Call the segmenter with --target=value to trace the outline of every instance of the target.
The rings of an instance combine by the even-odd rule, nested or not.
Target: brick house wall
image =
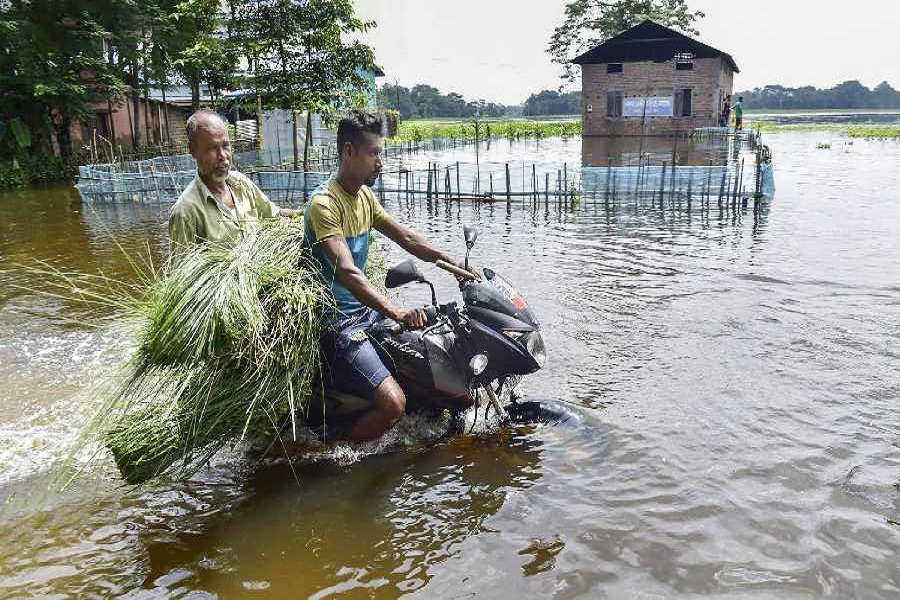
[[[114,126],[116,142],[128,148],[132,146],[131,124],[137,119],[142,145],[166,143],[166,112],[168,116],[169,130],[172,143],[186,143],[185,122],[191,111],[173,105],[155,101],[140,100],[137,116],[133,113],[133,106],[129,98],[127,102],[113,103],[112,124],[110,124],[108,105],[104,103],[95,104],[95,117],[82,122],[74,121],[70,128],[70,138],[75,149],[81,145],[90,145],[94,139],[94,132],[108,140],[111,136],[111,126]],[[147,126],[147,117],[149,117],[149,132]]]
[[[659,62],[622,62],[622,71],[617,73],[607,73],[607,64],[582,64],[583,124],[583,135],[663,135],[678,132],[686,132],[696,127],[717,126],[723,99],[732,92],[733,70],[723,57],[711,58],[693,58],[693,70],[676,70],[675,61]],[[622,92],[623,99],[630,97],[663,96],[673,97],[676,89],[691,88],[691,117],[646,117],[642,132],[642,117],[607,117],[607,92]]]

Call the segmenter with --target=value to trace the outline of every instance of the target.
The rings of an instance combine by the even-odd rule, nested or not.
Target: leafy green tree
[[[380,89],[378,95],[380,104],[387,109],[399,110],[403,118],[464,117],[497,117],[509,114],[514,109],[504,105],[483,100],[467,101],[461,94],[454,92],[443,94],[435,87],[424,84],[415,85],[412,89],[393,84],[384,84]]]
[[[872,91],[872,106],[876,108],[886,109],[891,108],[900,108],[900,93],[896,90],[885,80]]]
[[[190,87],[192,110],[200,109],[200,88],[203,81],[208,85],[214,105],[218,100],[218,94],[232,86],[234,82],[233,76],[238,66],[238,55],[230,36],[231,14],[222,10],[222,3],[218,0],[159,0],[162,8],[160,18],[154,25],[161,31],[158,38],[161,49],[176,71]]]
[[[294,115],[294,164],[298,166],[296,110],[304,110],[307,114],[303,167],[308,169],[308,152],[312,113],[331,115],[358,102],[359,91],[367,84],[362,71],[374,68],[374,56],[370,47],[351,38],[374,26],[374,22],[365,22],[356,17],[351,0],[258,0],[235,4],[235,26],[244,51],[251,65],[250,82],[257,88],[264,106],[291,110]]]
[[[553,31],[546,51],[551,57],[552,62],[560,64],[563,70],[561,77],[566,81],[574,81],[577,71],[570,61],[579,54],[617,35],[646,19],[650,19],[662,25],[690,34],[698,34],[693,24],[706,15],[701,11],[690,11],[685,0],[572,0],[566,5],[564,22]]]
[[[23,0],[0,3],[0,78],[0,151],[8,157],[28,149],[35,152],[52,150],[48,140],[53,133],[63,154],[70,152],[69,128],[74,120],[81,120],[93,116],[93,103],[108,97],[118,97],[125,88],[118,69],[109,64],[103,53],[103,40],[109,37],[108,27],[96,13],[96,3],[85,0]]]
[[[581,110],[581,94],[577,92],[561,93],[554,90],[544,90],[538,93],[530,95],[523,105],[523,114],[527,116],[548,115],[567,115],[580,114]]]

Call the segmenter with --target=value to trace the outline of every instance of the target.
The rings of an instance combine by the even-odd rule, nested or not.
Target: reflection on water
[[[699,140],[652,136],[589,136],[582,139],[582,164],[586,166],[600,167],[635,166],[639,164],[661,165],[663,163],[694,166],[721,165],[727,164],[729,155],[727,139],[723,137]]]
[[[63,319],[76,308],[25,291],[45,284],[19,266],[34,256],[63,268],[129,276],[130,267],[106,230],[135,252],[148,246],[155,261],[165,255],[165,216],[151,208],[112,207],[96,219],[71,196],[56,190],[0,197],[0,479],[0,596],[73,595],[179,596],[191,594],[301,596],[542,597],[830,597],[894,598],[900,595],[900,493],[897,488],[900,375],[900,205],[896,204],[898,144],[857,140],[851,145],[831,132],[768,134],[777,161],[779,198],[759,210],[622,203],[610,208],[586,201],[576,207],[519,202],[472,206],[387,198],[387,209],[448,249],[461,250],[461,224],[474,221],[481,229],[472,260],[494,268],[519,287],[545,326],[549,365],[524,382],[527,392],[584,406],[583,425],[529,428],[481,437],[463,436],[431,447],[366,457],[349,465],[329,459],[298,466],[297,477],[284,465],[261,466],[234,455],[223,456],[189,482],[128,489],[109,482],[103,461],[76,483],[74,490],[35,505],[64,441],[70,439],[89,398],[89,383],[122,353],[122,341],[92,313],[97,329]],[[579,142],[546,140],[524,147],[525,159],[579,162]],[[444,299],[455,296],[455,283],[429,265],[423,269]],[[501,141],[481,157],[502,164],[515,150]],[[415,286],[404,292],[409,303],[426,302],[428,291]]]
[[[247,483],[247,499],[196,535],[180,535],[146,545],[152,564],[147,580],[155,580],[192,565],[195,586],[227,597],[241,592],[248,582],[263,582],[274,594],[323,597],[354,588],[380,589],[385,597],[422,588],[430,578],[430,570],[454,555],[454,547],[468,537],[489,531],[483,523],[501,508],[509,494],[527,489],[539,476],[540,441],[509,434],[486,439],[455,439],[445,446],[402,456],[377,456],[345,468],[323,463],[302,467],[294,475],[286,466],[259,470]]]

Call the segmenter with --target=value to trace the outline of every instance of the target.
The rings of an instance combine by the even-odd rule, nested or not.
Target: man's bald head
[[[211,110],[203,109],[195,112],[188,118],[186,127],[188,142],[191,143],[200,129],[212,130],[227,129],[225,122],[218,114]]]
[[[201,110],[190,116],[187,123],[188,146],[197,163],[198,171],[208,186],[210,181],[224,181],[229,172],[232,152],[227,128],[223,119],[217,113],[207,110]]]

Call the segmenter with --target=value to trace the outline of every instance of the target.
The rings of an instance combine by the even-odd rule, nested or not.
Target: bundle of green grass
[[[284,416],[303,414],[313,399],[318,374],[320,315],[334,304],[330,292],[317,276],[317,262],[303,246],[303,230],[301,224],[282,219],[264,223],[234,248],[200,246],[181,257],[173,266],[151,278],[141,292],[117,304],[128,308],[121,317],[133,323],[136,349],[92,426],[111,452],[125,481],[136,485],[163,474],[180,477],[193,473],[228,442],[273,430]]]

